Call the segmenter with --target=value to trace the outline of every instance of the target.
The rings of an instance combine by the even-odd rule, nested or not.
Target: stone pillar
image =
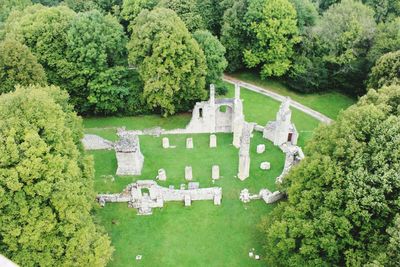
[[[210,84],[210,100],[209,98],[210,103],[214,104],[215,102],[215,86],[214,84]]]
[[[240,87],[238,83],[235,83],[235,99],[240,99]]]
[[[239,163],[238,178],[243,181],[244,180],[249,177],[250,167],[250,140],[252,132],[254,128],[254,125],[249,123],[244,123],[243,132],[241,138],[239,154]]]
[[[222,195],[222,189],[220,188],[216,188],[214,192],[214,197],[213,199],[214,205],[221,205]]]
[[[186,141],[186,148],[189,149],[193,149],[193,139],[191,138],[187,138]]]
[[[215,134],[211,134],[210,137],[210,145],[209,143],[210,148],[216,148],[217,146],[217,138]]]
[[[167,179],[166,175],[166,171],[163,169],[159,169],[158,172],[158,176],[157,176],[160,181],[165,181]]]
[[[212,168],[212,178],[213,180],[221,178],[220,177],[219,170],[219,166],[217,165],[213,165]]]
[[[191,181],[193,179],[192,172],[192,167],[190,166],[186,166],[185,169],[185,179],[189,181]]]
[[[260,164],[260,168],[263,170],[269,170],[270,168],[270,163],[268,162],[263,162]]]
[[[163,139],[162,137],[162,145],[164,149],[169,148],[169,141],[168,137],[164,137]]]
[[[260,154],[264,152],[265,150],[265,144],[260,144],[258,145],[257,146],[257,153]]]

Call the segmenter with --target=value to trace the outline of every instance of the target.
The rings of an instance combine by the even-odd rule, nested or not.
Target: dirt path
[[[224,75],[223,80],[225,81],[233,84],[238,83],[242,86],[249,90],[259,93],[272,98],[278,101],[282,102],[286,97],[276,93],[272,91],[262,87],[257,86],[253,84],[245,82],[227,75]],[[296,101],[292,99],[290,104],[295,108],[311,116],[324,123],[328,124],[332,122],[333,120],[317,111],[303,105]]]

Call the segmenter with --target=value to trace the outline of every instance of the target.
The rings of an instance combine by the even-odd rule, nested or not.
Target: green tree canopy
[[[144,85],[143,95],[148,105],[151,109],[159,110],[164,115],[174,114],[177,111],[190,108],[194,102],[206,97],[205,84],[206,66],[204,54],[195,40],[191,36],[183,22],[174,11],[162,8],[157,8],[151,11],[143,10],[135,20],[132,27],[133,28],[131,39],[128,45],[130,64],[137,68]]]
[[[375,65],[372,69],[369,77],[368,84],[369,88],[379,88],[386,85],[396,84],[400,84],[400,50],[396,51],[385,54],[377,61]]]
[[[220,38],[221,42],[226,49],[226,58],[228,61],[228,70],[231,72],[235,71],[244,67],[243,58],[243,52],[246,46],[247,42],[247,38],[245,29],[243,21],[247,10],[248,2],[247,0],[223,0],[222,5],[227,7],[223,15],[221,30],[221,36]]]
[[[151,10],[158,4],[159,0],[123,0],[122,7],[121,16],[124,20],[128,22],[128,24],[133,22],[134,20],[144,8],[145,9]]]
[[[67,104],[68,98],[67,94],[56,87],[44,87],[32,86],[25,88],[17,87],[16,92],[0,95],[0,252],[22,266],[105,266],[111,256],[110,240],[94,222],[90,213],[94,202],[93,179],[93,160],[84,154],[80,140],[83,136],[81,119],[72,111],[72,107]]]
[[[196,30],[201,29],[205,29],[206,25],[201,14],[202,10],[198,10],[197,0],[160,0],[158,6],[161,7],[170,9],[176,12],[177,14],[182,20],[185,24],[187,28],[190,32],[194,32]]]
[[[297,19],[297,24],[300,32],[302,33],[305,31],[307,27],[314,26],[318,18],[318,12],[314,4],[309,0],[290,0],[290,1],[295,8],[296,9]]]
[[[68,74],[68,90],[76,107],[82,112],[86,112],[91,109],[91,104],[86,100],[89,94],[88,87],[88,83],[95,79],[102,71],[105,71],[112,67],[125,64],[124,62],[126,54],[125,46],[126,42],[122,27],[114,17],[110,15],[105,16],[96,10],[78,14],[73,20],[67,34],[67,42],[66,57],[68,61],[73,63],[73,68]]]
[[[369,65],[366,57],[370,44],[374,37],[375,27],[375,22],[373,16],[373,11],[368,7],[359,2],[351,0],[343,0],[341,3],[333,5],[326,11],[313,29],[313,33],[320,41],[322,46],[324,47],[325,53],[321,56],[329,73],[329,77],[331,88],[345,91],[353,95],[363,93],[365,88],[364,83],[369,69]]]
[[[398,266],[400,249],[398,239],[398,215],[400,211],[400,140],[398,136],[400,129],[400,85],[382,88],[378,91],[371,89],[358,103],[339,115],[336,122],[326,126],[321,126],[315,133],[305,150],[307,157],[289,173],[284,182],[283,189],[288,195],[288,201],[278,205],[272,216],[268,216],[263,223],[265,235],[265,253],[268,263],[272,266],[364,266],[369,263],[373,266]]]
[[[14,90],[15,85],[20,85],[39,84],[44,85],[46,82],[46,76],[43,68],[37,61],[36,57],[32,54],[27,46],[23,45],[17,41],[11,39],[7,39],[0,43],[0,94],[9,92]]]
[[[193,36],[203,51],[205,55],[207,66],[207,70],[206,83],[208,84],[215,83],[222,78],[223,73],[227,66],[227,62],[224,55],[225,53],[225,49],[223,45],[219,41],[219,40],[208,31],[204,30],[197,30],[193,35]]]
[[[380,23],[377,28],[372,44],[367,56],[368,59],[371,64],[374,64],[383,54],[400,50],[400,16],[398,18],[390,22],[384,23]]]
[[[261,67],[261,78],[272,76],[283,76],[291,65],[291,59],[294,53],[293,46],[301,40],[298,34],[296,15],[296,11],[291,3],[287,0],[251,0],[245,18],[248,27],[247,29],[251,38],[248,42],[248,47],[244,52],[244,62],[248,68]]]

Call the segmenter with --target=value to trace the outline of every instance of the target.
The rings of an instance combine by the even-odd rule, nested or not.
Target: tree
[[[369,65],[366,57],[370,44],[374,38],[375,26],[375,22],[373,18],[373,11],[368,7],[359,2],[351,0],[344,0],[340,3],[332,6],[326,11],[313,29],[313,33],[321,42],[326,52],[322,57],[329,73],[329,78],[333,88],[331,89],[338,89],[354,95],[363,93],[365,89],[364,81],[369,70]]]
[[[4,33],[3,32],[4,23],[8,17],[10,13],[14,10],[22,10],[33,3],[29,0],[2,0],[0,7],[0,40],[1,40]]]
[[[32,86],[27,88],[17,87],[16,92],[0,95],[0,198],[0,252],[22,266],[105,266],[111,256],[110,240],[94,222],[90,212],[94,203],[93,178],[93,163],[91,158],[85,155],[80,140],[83,136],[81,119],[72,111],[72,107],[67,103],[68,95],[55,86],[49,87]]]
[[[400,50],[396,51],[385,54],[377,61],[375,65],[372,69],[369,77],[368,84],[368,88],[379,88],[386,85],[387,86],[393,84],[400,84]]]
[[[380,23],[377,27],[375,35],[372,41],[372,44],[370,49],[368,52],[367,58],[370,64],[374,65],[376,61],[384,54],[395,51],[400,50],[400,17],[390,22],[384,23]]]
[[[362,2],[367,5],[371,7],[374,11],[375,12],[374,16],[377,22],[385,22],[390,21],[395,18],[399,16],[400,16],[400,5],[399,1],[387,0],[363,0]]]
[[[216,36],[220,36],[221,30],[221,24],[224,10],[223,9],[220,3],[220,0],[197,0],[196,7],[197,5],[197,10],[200,10],[200,14],[205,25],[205,28],[209,30],[212,34]]]
[[[291,58],[294,53],[293,46],[298,43],[301,39],[298,34],[296,15],[296,11],[293,6],[288,0],[251,0],[245,18],[248,27],[247,29],[251,38],[248,43],[249,47],[244,50],[244,62],[248,68],[261,67],[260,73],[262,78],[273,76],[282,76],[289,68],[291,64]]]
[[[67,74],[68,82],[67,87],[73,102],[80,112],[87,112],[91,110],[91,104],[87,99],[89,93],[88,84],[98,76],[102,72],[107,70],[112,67],[125,64],[124,59],[126,53],[125,48],[126,40],[123,32],[123,28],[113,16],[109,15],[104,16],[97,10],[87,12],[78,14],[71,23],[67,33],[67,41],[66,57],[68,61],[73,63],[73,69]]]
[[[39,84],[44,85],[46,82],[46,76],[43,68],[37,61],[36,57],[32,54],[27,46],[23,45],[17,41],[10,39],[8,39],[0,43],[0,94],[9,92],[14,90],[15,85],[20,85]]]
[[[400,214],[400,185],[399,181],[400,165],[400,139],[395,137],[400,130],[400,86],[384,87],[378,91],[372,89],[353,106],[341,113],[334,124],[319,127],[305,149],[307,157],[286,176],[281,190],[287,193],[288,200],[277,207],[272,216],[268,216],[263,222],[266,258],[268,263],[273,266],[398,266],[398,261],[392,260],[390,256],[399,255],[398,236],[394,237],[399,224],[395,214]]]
[[[207,67],[206,84],[215,83],[222,78],[223,73],[227,66],[227,62],[224,56],[225,52],[225,48],[223,46],[216,37],[212,35],[209,31],[201,30],[197,30],[193,35],[194,38],[200,46],[203,51],[205,55]]]
[[[128,24],[133,22],[134,20],[144,8],[145,9],[151,10],[158,4],[159,0],[123,0],[122,7],[121,16],[124,20],[128,22]]]
[[[72,63],[67,60],[65,53],[67,49],[67,33],[71,23],[76,15],[72,10],[65,6],[49,7],[38,5],[26,7],[23,11],[14,11],[7,20],[5,26],[5,31],[7,36],[17,39],[30,48],[33,54],[38,58],[38,62],[42,65],[45,70],[49,83],[61,86],[66,85],[69,74],[74,67]]]
[[[307,27],[314,26],[318,17],[318,12],[314,4],[308,0],[290,0],[290,1],[295,8],[296,9],[297,19],[297,25],[301,34],[302,32],[303,34]]]
[[[167,8],[172,10],[176,12],[176,13],[182,20],[185,24],[187,28],[191,33],[199,29],[205,29],[206,25],[201,14],[202,10],[199,10],[197,4],[197,0],[160,0],[158,6],[159,7]]]
[[[243,52],[247,43],[247,38],[245,29],[243,21],[247,10],[248,2],[247,0],[225,0],[221,3],[228,8],[224,11],[223,19],[221,29],[221,42],[226,49],[226,58],[228,61],[228,71],[233,72],[240,69],[244,67],[243,58]]]
[[[143,94],[149,108],[159,110],[165,116],[176,113],[176,111],[188,109],[197,101],[206,97],[205,84],[206,66],[204,54],[197,43],[191,36],[183,22],[174,11],[162,8],[157,8],[151,11],[143,10],[135,20],[132,27],[133,28],[131,39],[128,45],[130,64],[137,68],[139,74],[144,84]]]

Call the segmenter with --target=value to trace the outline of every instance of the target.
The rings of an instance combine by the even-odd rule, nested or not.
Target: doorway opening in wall
[[[141,188],[141,192],[142,196],[147,195],[149,195],[149,189],[147,188]]]
[[[203,110],[201,107],[199,110],[199,118],[202,118],[203,116]]]
[[[290,142],[292,141],[292,133],[290,133],[289,132],[287,141]]]
[[[227,110],[227,106],[220,106],[219,109],[219,111],[225,113]]]

